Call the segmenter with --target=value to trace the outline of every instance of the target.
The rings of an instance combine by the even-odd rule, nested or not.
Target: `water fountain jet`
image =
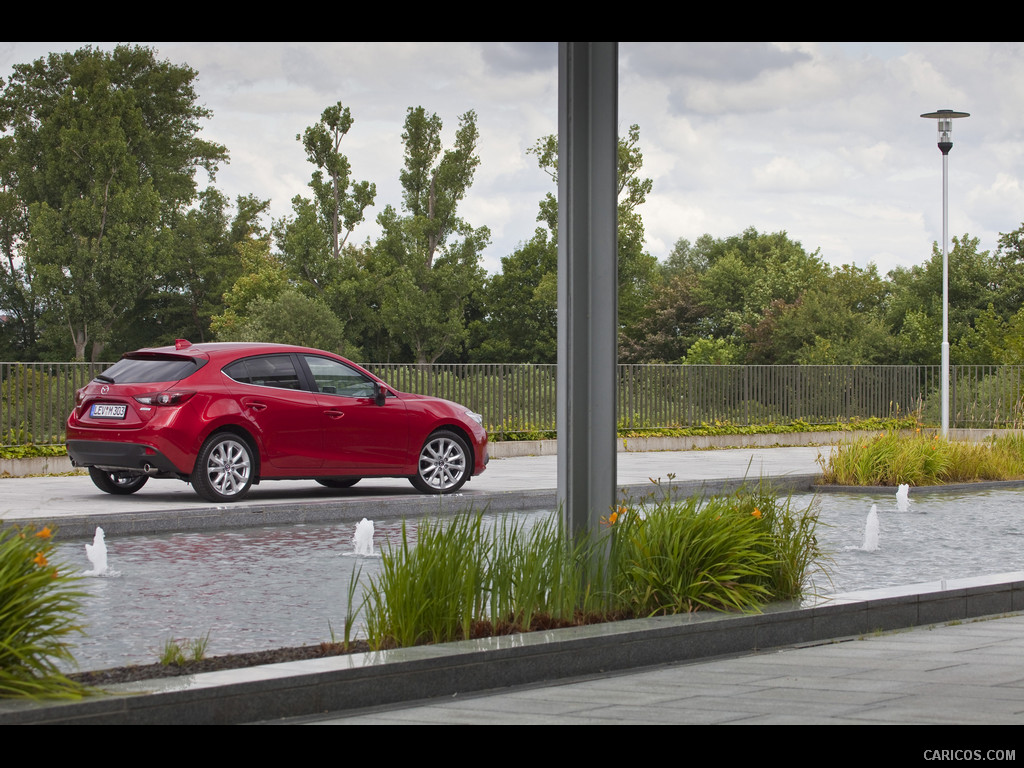
[[[909,484],[899,484],[896,494],[897,511],[904,512],[909,509]]]
[[[353,537],[354,549],[354,554],[365,556],[374,556],[373,547],[374,523],[364,517],[356,526],[355,532]]]
[[[84,572],[84,576],[111,577],[121,575],[117,572],[109,569],[107,558],[107,548],[105,542],[105,535],[102,527],[97,527],[94,536],[93,543],[85,545],[86,554],[93,568]]]
[[[872,505],[866,522],[864,540],[861,549],[865,551],[872,552],[877,551],[879,544],[880,529],[876,503]]]

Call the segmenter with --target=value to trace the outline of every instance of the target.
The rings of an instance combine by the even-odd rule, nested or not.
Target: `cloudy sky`
[[[783,230],[831,263],[877,264],[881,272],[923,262],[941,233],[941,155],[936,146],[935,122],[918,116],[944,107],[969,112],[972,117],[955,122],[950,163],[950,232],[980,237],[982,249],[994,249],[999,235],[1024,223],[1024,43],[634,43],[619,46],[619,119],[623,134],[631,123],[639,124],[645,174],[654,180],[654,190],[643,209],[650,253],[664,260],[678,238],[727,237],[752,226],[762,231]],[[473,226],[489,226],[493,240],[484,257],[488,271],[499,271],[501,258],[533,234],[538,201],[554,185],[524,150],[557,126],[557,47],[555,43],[153,43],[160,57],[195,68],[200,101],[214,112],[203,128],[205,138],[227,145],[232,161],[219,172],[215,184],[231,197],[248,192],[271,200],[274,218],[289,214],[291,197],[308,193],[309,166],[296,136],[340,99],[356,120],[343,144],[355,177],[377,183],[377,205],[354,239],[376,236],[374,217],[387,204],[400,205],[401,133],[406,107],[421,105],[443,118],[446,145],[451,141],[459,115],[472,108],[479,116],[481,166],[460,212]],[[74,50],[86,43],[0,43],[0,77],[6,79],[13,64],[32,61],[51,51]]]

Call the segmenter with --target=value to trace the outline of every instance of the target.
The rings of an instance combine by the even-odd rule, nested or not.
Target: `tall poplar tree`
[[[479,136],[473,110],[461,115],[453,148],[442,152],[441,118],[418,107],[408,109],[402,138],[405,145],[405,164],[400,176],[403,189],[403,216],[388,205],[377,219],[384,231],[373,252],[374,267],[381,277],[381,317],[392,338],[407,346],[416,362],[431,363],[462,345],[468,336],[468,311],[482,287],[484,274],[478,260],[491,235],[486,227],[473,228],[458,216],[458,204],[465,198],[480,160],[475,150]]]

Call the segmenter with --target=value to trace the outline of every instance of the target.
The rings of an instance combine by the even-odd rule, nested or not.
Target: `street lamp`
[[[945,109],[941,109],[934,112],[922,114],[920,117],[937,120],[938,134],[938,147],[942,154],[942,210],[943,228],[942,235],[943,269],[942,284],[943,288],[942,307],[941,381],[941,433],[944,439],[947,438],[949,425],[949,350],[948,325],[948,154],[953,145],[951,136],[953,119],[969,117],[969,113]]]

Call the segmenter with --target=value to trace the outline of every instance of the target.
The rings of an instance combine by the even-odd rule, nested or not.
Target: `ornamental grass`
[[[852,441],[835,447],[827,458],[819,456],[818,462],[823,471],[822,484],[893,486],[904,484],[919,486],[983,481],[1024,479],[1024,437],[1016,434],[978,443],[945,440],[938,436],[908,435],[897,432],[883,432],[870,438]]]
[[[53,564],[53,532],[48,526],[37,531],[31,527],[8,526],[0,531],[0,697],[57,698],[78,698],[84,693],[83,687],[71,681],[60,671],[59,662],[74,662],[67,642],[70,636],[82,631],[77,622],[83,593],[73,588],[79,578],[69,574],[65,567]]]
[[[400,541],[384,548],[380,572],[369,579],[362,606],[369,645],[375,649],[441,642],[611,620],[703,610],[755,610],[768,601],[799,597],[813,568],[828,570],[816,538],[817,504],[800,509],[763,486],[726,496],[674,500],[670,496],[619,505],[602,520],[603,526],[591,542],[577,542],[565,534],[559,512],[529,527],[519,518],[508,514],[489,525],[481,511],[422,521],[414,533],[404,524]],[[585,576],[587,565],[598,562],[600,572]]]

